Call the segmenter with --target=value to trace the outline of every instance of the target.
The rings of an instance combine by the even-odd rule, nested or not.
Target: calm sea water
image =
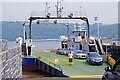
[[[45,41],[41,40],[43,41],[33,41],[33,45],[36,46],[32,48],[34,48],[47,49],[61,48],[60,47],[60,41],[56,40],[51,41],[53,40],[50,41],[46,40]],[[16,43],[16,41],[9,41],[8,43],[9,47],[12,47],[19,46],[19,43]]]
[[[60,48],[60,41],[42,41],[38,42],[33,42],[33,45],[35,45],[35,48],[48,49]]]

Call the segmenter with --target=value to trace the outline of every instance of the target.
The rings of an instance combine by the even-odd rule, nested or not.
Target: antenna
[[[46,2],[45,13],[46,17],[49,13],[50,5],[49,7],[48,2]]]
[[[63,10],[62,3],[62,2],[58,0],[57,1],[57,5],[55,5],[56,9],[57,17],[59,17],[60,18],[62,14],[62,8]]]
[[[81,8],[83,7],[79,6],[80,12],[80,18],[82,15]]]
[[[49,11],[50,7],[47,1],[46,3],[45,12],[45,16],[49,18],[50,16],[50,12]],[[45,22],[48,23],[49,23],[49,19],[46,19]]]

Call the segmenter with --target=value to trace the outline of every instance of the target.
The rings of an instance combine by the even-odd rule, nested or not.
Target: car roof
[[[97,52],[92,52],[88,54],[90,54],[90,56],[99,56],[101,55]]]

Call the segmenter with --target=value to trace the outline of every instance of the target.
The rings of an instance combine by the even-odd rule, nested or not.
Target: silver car
[[[80,59],[85,58],[86,58],[87,54],[82,51],[83,50],[75,50],[73,54],[73,57],[76,58],[82,58]]]
[[[69,49],[66,48],[62,50],[62,52],[64,55],[68,55],[67,54],[69,50]]]
[[[98,52],[89,52],[87,55],[86,62],[90,64],[101,64],[102,66],[103,62],[103,59],[99,54]]]

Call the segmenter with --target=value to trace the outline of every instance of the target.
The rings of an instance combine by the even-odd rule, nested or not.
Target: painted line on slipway
[[[69,78],[102,78],[103,75],[84,75],[82,76],[69,76]]]

